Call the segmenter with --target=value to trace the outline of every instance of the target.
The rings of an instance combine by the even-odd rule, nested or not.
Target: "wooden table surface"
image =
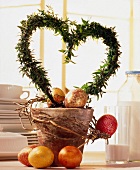
[[[140,162],[131,162],[127,164],[119,165],[107,165],[103,162],[99,163],[100,162],[97,162],[91,165],[82,165],[79,167],[75,169],[88,170],[88,169],[99,170],[125,170],[123,169],[128,170],[126,169],[131,170],[140,170]],[[31,167],[27,167],[23,165],[19,162],[17,160],[13,160],[9,161],[10,160],[6,161],[0,161],[0,170],[32,170],[35,168]],[[52,169],[55,170],[64,170],[67,168],[59,167],[49,167],[45,169],[52,170]]]

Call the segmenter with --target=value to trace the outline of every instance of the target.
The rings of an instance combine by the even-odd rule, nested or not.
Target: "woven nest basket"
[[[58,158],[58,154],[60,150],[64,147],[68,145],[72,145],[77,147],[82,146],[80,149],[83,153],[84,145],[84,143],[86,138],[89,126],[89,124],[92,120],[93,116],[93,109],[72,108],[32,108],[32,112],[33,120],[39,130],[38,131],[38,136],[39,144],[49,147],[53,152],[55,156],[54,162],[51,166],[61,166],[59,163]]]

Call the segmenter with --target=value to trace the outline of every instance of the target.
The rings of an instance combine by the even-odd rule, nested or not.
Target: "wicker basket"
[[[90,121],[92,120],[93,114],[93,109],[70,108],[33,108],[32,110],[32,114],[34,122],[39,130],[38,135],[39,143],[48,147],[54,152],[55,157],[54,162],[52,166],[61,166],[59,163],[58,158],[58,154],[59,152],[64,146],[71,145],[78,147],[84,143],[87,133],[89,126]],[[84,145],[79,149],[83,152]]]

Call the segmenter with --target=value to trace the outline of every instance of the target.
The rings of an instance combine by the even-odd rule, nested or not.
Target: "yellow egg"
[[[39,146],[35,148],[29,153],[28,158],[28,160],[31,165],[36,168],[45,168],[51,166],[52,162],[53,164],[54,159],[54,155],[52,151],[53,150],[51,150],[47,147],[43,146]]]
[[[54,101],[56,101],[58,103],[62,103],[64,101],[65,97],[65,95],[63,91],[59,88],[55,87],[56,88],[52,88],[52,94]]]

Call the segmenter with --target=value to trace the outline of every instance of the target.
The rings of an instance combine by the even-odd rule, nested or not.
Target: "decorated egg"
[[[85,105],[88,99],[88,97],[87,93],[83,90],[79,88],[71,90],[70,90],[65,97],[64,103],[65,107],[70,108],[83,108]]]

